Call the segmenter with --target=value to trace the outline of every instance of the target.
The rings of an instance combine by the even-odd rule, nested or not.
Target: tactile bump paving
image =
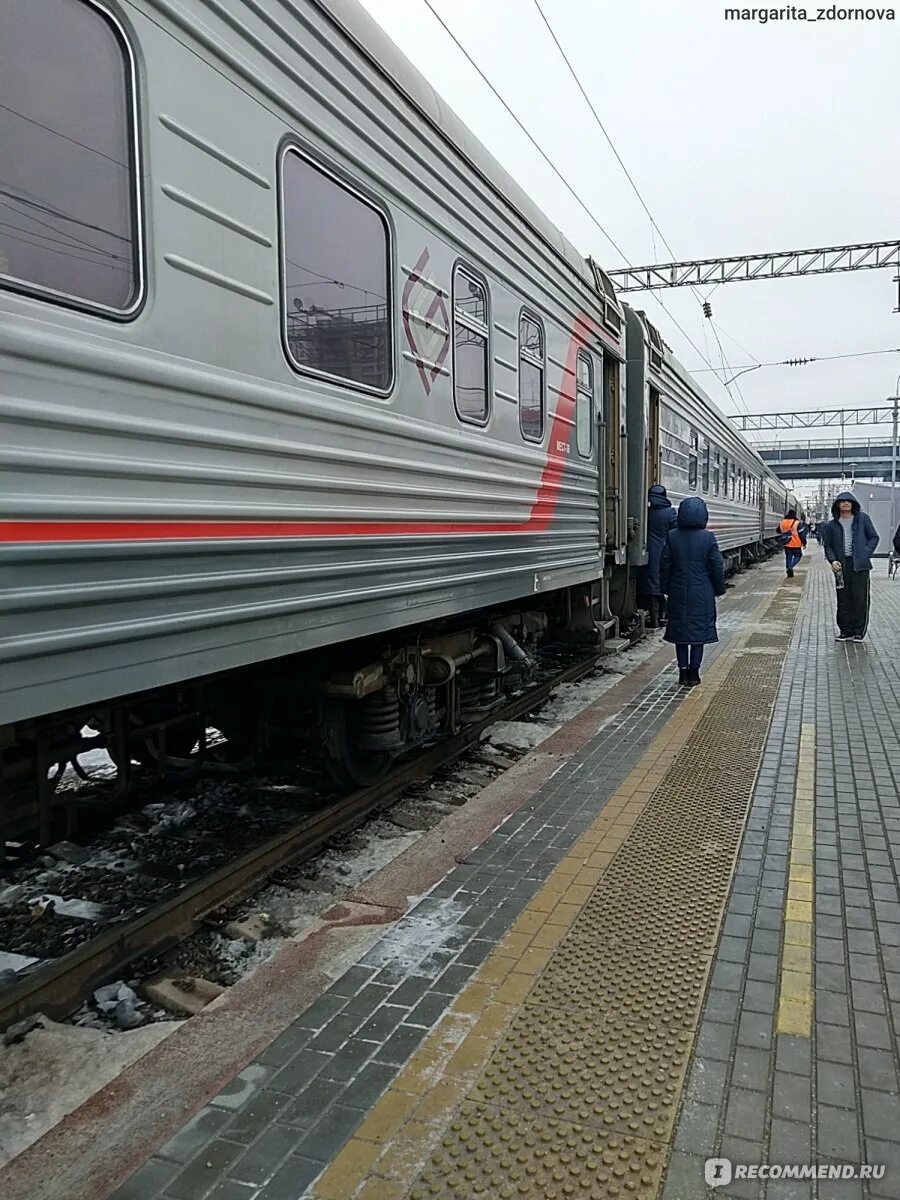
[[[595,1012],[555,1010],[528,1004],[520,1011],[470,1098],[500,1106],[513,1106],[543,1115],[650,1139],[666,1137],[671,1127],[694,1035],[691,1030],[652,1029],[622,1021],[598,1020]]]
[[[530,1196],[536,1200],[603,1200],[620,1199],[651,1200],[656,1194],[665,1157],[665,1150],[642,1139],[607,1133],[564,1121],[534,1117],[527,1120],[512,1111],[501,1111],[485,1105],[466,1104],[450,1128],[411,1192],[409,1200],[430,1200],[434,1197],[495,1200],[512,1200]]]
[[[702,998],[711,959],[710,955],[687,957],[683,947],[674,947],[672,954],[657,958],[648,954],[647,947],[636,945],[604,959],[598,951],[572,951],[563,946],[553,965],[555,969],[541,976],[526,1003],[567,1009],[580,1008],[592,1011],[598,1018],[602,1013],[630,1019],[649,1025],[693,1028]]]

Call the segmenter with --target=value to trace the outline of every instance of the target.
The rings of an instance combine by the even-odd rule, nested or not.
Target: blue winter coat
[[[647,540],[648,561],[641,590],[646,594],[652,596],[663,595],[663,590],[660,585],[660,564],[668,533],[676,524],[677,514],[669,499],[663,486],[656,484],[649,489],[649,506]]]
[[[663,591],[667,598],[667,623],[664,640],[673,643],[700,645],[717,642],[716,617],[716,597],[725,594],[726,588],[723,560],[714,534],[706,529],[708,518],[707,506],[700,497],[692,496],[682,501],[678,510],[676,528],[669,533],[661,561],[660,580]]]
[[[825,555],[829,562],[844,562],[844,541],[843,528],[840,523],[838,505],[840,500],[849,500],[852,504],[853,521],[852,530],[852,550],[853,566],[855,571],[866,571],[871,569],[871,559],[880,539],[869,516],[862,512],[858,502],[851,492],[845,490],[836,497],[832,507],[832,519],[824,527],[823,543]]]

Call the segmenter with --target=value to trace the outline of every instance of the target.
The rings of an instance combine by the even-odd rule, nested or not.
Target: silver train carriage
[[[227,735],[230,758],[243,761],[277,725],[323,740],[337,773],[354,784],[378,777],[397,754],[489,706],[530,672],[534,642],[549,628],[561,637],[612,637],[635,626],[634,575],[645,551],[646,493],[658,454],[675,470],[668,410],[747,469],[761,465],[707,403],[681,410],[699,392],[669,358],[626,389],[626,315],[608,279],[552,226],[353,0],[39,0],[0,6],[0,450],[4,474],[0,543],[0,756],[6,828],[38,804],[43,837],[52,833],[54,765],[78,755],[86,722],[104,735],[126,790],[133,761],[182,766],[211,722]],[[727,530],[732,548],[759,545],[770,513]]]
[[[627,364],[628,399],[645,393],[649,447],[646,456],[652,481],[664,485],[674,505],[691,494],[703,497],[710,513],[709,528],[714,531],[729,568],[735,569],[777,546],[777,526],[789,508],[799,508],[798,500],[743,438],[675,357],[644,313],[627,309]],[[639,448],[633,441],[629,462],[631,471],[640,471]],[[632,561],[638,564],[642,547],[636,541]]]

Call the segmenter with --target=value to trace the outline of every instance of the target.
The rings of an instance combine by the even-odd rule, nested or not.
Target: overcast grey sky
[[[543,8],[661,230],[681,259],[881,240],[900,235],[900,153],[898,149],[900,21],[738,24],[724,19],[725,4],[711,0],[540,0]],[[658,236],[654,247],[649,220],[580,96],[532,0],[432,0],[441,16],[635,265],[670,259]],[[804,279],[724,285],[711,296],[714,322],[760,361],[900,347],[900,318],[891,269]],[[383,28],[494,155],[577,246],[610,268],[625,265],[503,110],[421,0],[363,0]],[[793,410],[876,402],[892,394],[900,368],[900,353],[879,357],[754,371],[739,380],[747,406],[754,411]],[[721,365],[717,346],[692,292],[673,288],[661,297],[711,363]],[[683,363],[692,370],[706,366],[653,297],[635,294]],[[709,370],[697,376],[726,413],[740,409]],[[734,368],[753,360],[723,334],[726,355]]]

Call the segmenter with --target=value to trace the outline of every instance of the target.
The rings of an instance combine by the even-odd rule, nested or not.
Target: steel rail
[[[299,863],[313,857],[334,835],[354,829],[375,809],[411,783],[425,777],[471,748],[493,723],[523,715],[545,701],[562,685],[579,679],[593,670],[605,655],[597,652],[528,690],[445,741],[427,749],[371,788],[360,789],[311,815],[210,874],[181,888],[177,893],[149,909],[110,928],[69,953],[38,968],[20,982],[0,992],[0,1031],[40,1011],[52,1019],[61,1019],[74,1011],[93,989],[143,955],[164,952],[194,933],[212,911],[236,899],[288,860]]]

